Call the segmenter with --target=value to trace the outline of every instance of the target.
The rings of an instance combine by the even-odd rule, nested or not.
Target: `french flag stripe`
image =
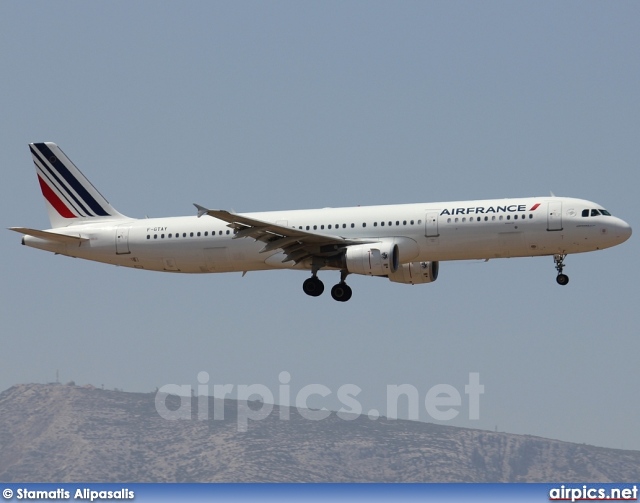
[[[95,199],[79,181],[75,177],[68,169],[53,153],[44,143],[38,143],[34,146],[40,151],[44,158],[50,160],[52,165],[55,169],[78,195],[90,208],[97,216],[109,216],[109,214]]]
[[[83,213],[88,216],[93,216],[84,206],[78,198],[66,185],[60,178],[55,170],[51,168],[47,162],[43,158],[40,153],[32,148],[32,152],[36,166],[51,185],[51,187],[55,187],[66,200],[69,205],[75,208],[78,213]]]
[[[66,206],[78,216],[86,216],[86,214],[79,210],[78,205],[76,204],[65,195],[66,190],[60,190],[53,179],[51,177],[42,167],[39,163],[39,159],[34,158],[33,161],[36,168],[36,173],[38,177],[42,178],[43,182],[47,183],[51,191],[64,202]]]
[[[76,216],[55,193],[43,179],[38,174],[38,180],[43,194],[46,199],[55,209],[63,218],[76,218]]]

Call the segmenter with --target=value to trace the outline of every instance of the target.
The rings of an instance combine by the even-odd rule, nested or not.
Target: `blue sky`
[[[548,195],[554,194],[593,199],[637,228],[640,93],[639,4],[632,2],[140,2],[3,2],[0,7],[1,117],[4,180],[0,202],[4,226],[48,227],[48,221],[27,146],[30,141],[56,141],[118,210],[132,217],[196,214],[192,204],[243,211]],[[341,384],[358,384],[363,408],[385,410],[386,385],[409,383],[425,394],[435,384],[450,384],[462,392],[471,372],[478,372],[485,387],[478,421],[469,421],[464,402],[458,417],[447,424],[541,436],[608,447],[640,449],[637,356],[640,352],[636,236],[618,248],[567,258],[570,286],[558,287],[551,257],[442,264],[437,283],[411,287],[375,278],[349,277],[355,294],[349,303],[335,303],[328,294],[313,300],[302,293],[303,272],[286,272],[185,276],[136,271],[60,257],[19,246],[19,235],[0,232],[2,283],[0,291],[0,390],[22,382],[65,381],[145,392],[169,383],[196,385],[199,371],[208,371],[211,384],[263,384],[276,391],[280,371],[290,372],[292,391],[317,382],[335,391]],[[328,286],[337,280],[337,273],[319,273]]]

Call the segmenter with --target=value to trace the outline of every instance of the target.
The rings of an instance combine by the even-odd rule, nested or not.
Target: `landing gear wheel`
[[[558,284],[563,286],[568,284],[569,280],[569,278],[567,275],[563,274],[559,274],[556,279],[556,280]]]
[[[346,283],[342,282],[341,283],[334,285],[331,290],[331,295],[334,300],[341,302],[345,302],[349,300],[352,296],[352,290]]]
[[[303,286],[303,291],[308,295],[314,297],[318,297],[323,293],[324,289],[324,285],[321,280],[314,276],[304,281]]]

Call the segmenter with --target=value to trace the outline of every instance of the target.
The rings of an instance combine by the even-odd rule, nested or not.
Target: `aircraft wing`
[[[208,215],[228,223],[228,227],[235,229],[234,239],[249,237],[266,243],[261,253],[282,249],[286,256],[283,262],[293,261],[297,264],[304,259],[315,256],[330,256],[338,254],[345,248],[352,245],[367,243],[373,241],[346,239],[340,236],[321,234],[279,225],[275,223],[251,218],[224,210],[213,210],[194,204],[198,211],[198,217]]]

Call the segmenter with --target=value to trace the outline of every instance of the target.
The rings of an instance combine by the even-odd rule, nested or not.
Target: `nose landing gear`
[[[564,265],[564,260],[567,254],[555,254],[554,257],[555,266],[558,273],[556,280],[558,284],[563,286],[567,285],[569,281],[569,277],[563,273]]]

